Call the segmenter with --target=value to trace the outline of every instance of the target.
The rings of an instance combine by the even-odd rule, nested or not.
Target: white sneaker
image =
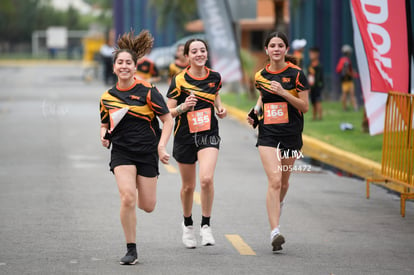
[[[212,234],[211,226],[205,225],[200,229],[201,242],[203,246],[215,245],[215,240]]]
[[[195,231],[193,226],[185,226],[183,221],[182,225],[182,229],[183,231],[182,240],[183,244],[188,248],[195,248],[196,246],[196,244]]]

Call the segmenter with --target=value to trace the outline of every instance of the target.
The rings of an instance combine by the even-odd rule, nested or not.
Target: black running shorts
[[[271,147],[278,148],[283,152],[289,155],[289,157],[292,157],[300,151],[303,145],[302,137],[301,133],[297,135],[284,136],[272,137],[259,137],[256,146],[266,146]]]
[[[173,156],[177,162],[185,164],[194,164],[198,159],[197,155],[200,150],[207,148],[215,148],[219,149],[220,145],[220,141],[221,141],[219,136],[209,135],[200,135],[194,138],[194,144],[181,144],[174,141],[173,152]]]
[[[312,105],[314,105],[318,102],[321,102],[322,100],[322,93],[321,89],[311,89],[310,96],[311,101]]]
[[[114,168],[121,165],[135,165],[137,169],[137,175],[151,178],[159,176],[159,168],[158,166],[159,162],[158,153],[140,153],[126,152],[122,150],[112,148],[111,155],[110,167],[110,171],[114,172]]]

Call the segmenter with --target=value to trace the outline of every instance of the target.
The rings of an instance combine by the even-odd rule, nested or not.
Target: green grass
[[[362,127],[363,109],[357,112],[351,111],[343,111],[340,102],[322,102],[323,110],[323,121],[312,121],[312,105],[305,115],[305,119],[304,134],[332,145],[338,148],[358,155],[377,162],[381,162],[382,152],[382,147],[383,135],[371,136],[367,133],[362,132]],[[247,95],[243,94],[226,93],[221,95],[222,101],[227,104],[238,108],[247,112],[254,106],[256,101],[248,99]],[[354,130],[341,131],[340,124],[345,122],[350,123],[354,126]]]

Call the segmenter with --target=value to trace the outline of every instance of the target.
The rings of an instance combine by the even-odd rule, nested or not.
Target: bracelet
[[[178,115],[180,115],[184,113],[184,110],[182,108],[182,104],[181,104],[179,105],[175,108],[175,109]]]

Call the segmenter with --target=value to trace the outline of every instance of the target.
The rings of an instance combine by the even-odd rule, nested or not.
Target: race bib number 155
[[[187,113],[187,118],[189,125],[190,133],[194,133],[204,131],[210,130],[211,124],[211,109],[209,108],[193,111]]]

